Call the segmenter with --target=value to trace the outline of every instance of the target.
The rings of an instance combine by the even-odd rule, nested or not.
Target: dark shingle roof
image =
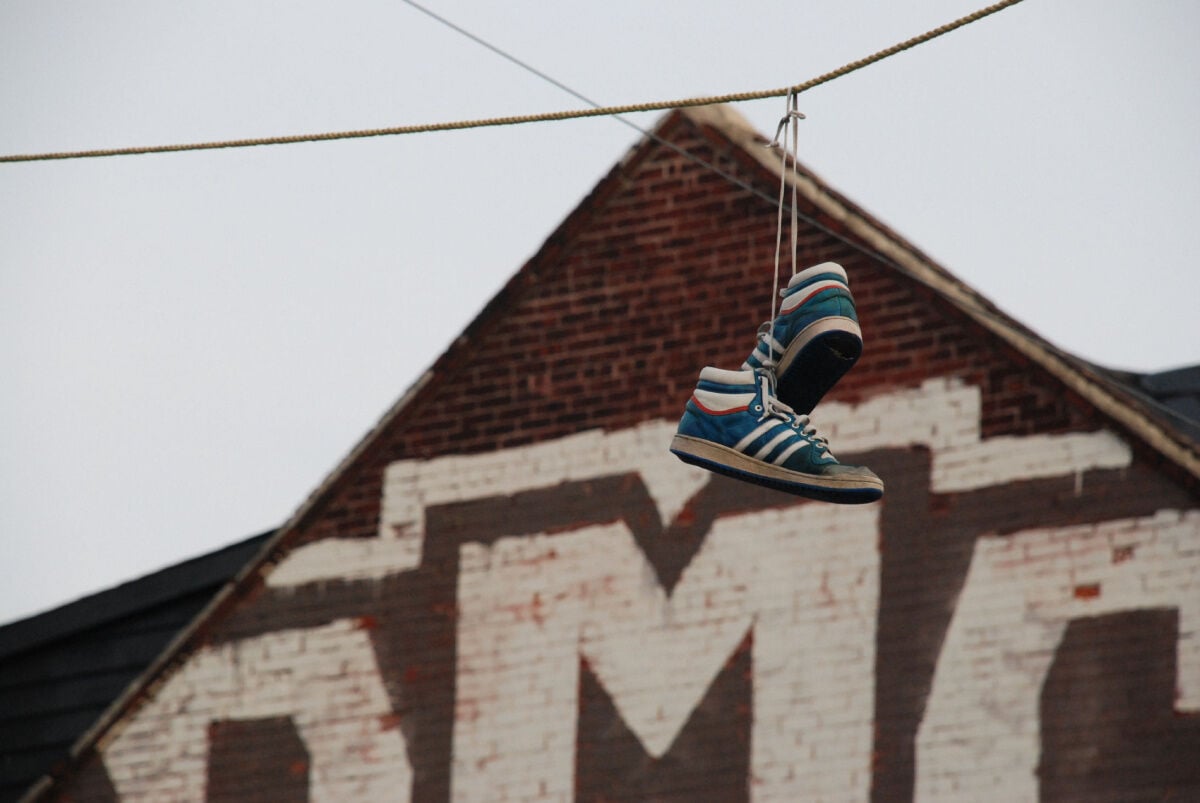
[[[1125,388],[1127,392],[1136,397],[1159,421],[1163,426],[1173,429],[1200,445],[1200,364],[1153,373],[1139,373],[1112,370],[1102,371]]]
[[[0,627],[0,801],[15,801],[40,777],[67,758],[70,747],[150,664],[238,571],[251,560],[271,533],[264,533],[43,613]]]

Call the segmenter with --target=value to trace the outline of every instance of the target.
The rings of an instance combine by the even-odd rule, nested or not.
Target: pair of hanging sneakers
[[[683,461],[715,472],[809,498],[845,504],[867,503],[881,498],[884,483],[869,468],[838,463],[827,441],[817,434],[808,416],[817,403],[856,362],[862,351],[862,337],[845,269],[828,261],[794,275],[783,292],[779,315],[759,336],[759,343],[738,371],[704,367],[671,444],[671,451]]]

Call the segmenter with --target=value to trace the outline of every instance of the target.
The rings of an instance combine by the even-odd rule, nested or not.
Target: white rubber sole
[[[861,351],[862,334],[861,329],[857,322],[849,317],[835,316],[830,316],[814,322],[800,332],[789,345],[780,360],[777,370],[780,374],[788,371],[795,360],[812,341],[820,337],[834,333],[841,333],[850,337],[851,341],[856,340]]]
[[[811,498],[840,503],[865,503],[881,498],[884,489],[883,482],[873,474],[830,477],[799,472],[752,458],[727,446],[691,436],[676,434],[672,440],[671,451],[683,461],[729,476],[757,483],[782,491]]]
[[[776,389],[779,398],[801,414],[808,414],[832,388],[856,363],[862,352],[861,329],[854,319],[841,316],[831,316],[815,321],[798,334],[781,356],[776,372],[778,381]]]

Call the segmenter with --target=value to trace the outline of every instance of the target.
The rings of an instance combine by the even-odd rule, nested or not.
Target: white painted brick
[[[561,752],[545,756],[556,769],[547,779],[551,793],[569,795],[574,757],[571,748],[577,702],[576,656],[581,649],[630,726],[654,755],[666,749],[713,677],[769,601],[789,598],[797,580],[793,573],[759,571],[780,559],[779,550],[802,551],[809,562],[822,553],[821,546],[795,534],[795,521],[772,510],[759,516],[730,517],[720,520],[668,599],[623,523],[596,527],[553,538],[553,556],[532,569],[519,559],[540,546],[541,538],[501,539],[491,546],[490,573],[476,572],[460,576],[460,692],[471,699],[473,719],[455,732],[455,800],[487,799],[489,791],[521,769],[508,757],[482,763],[476,753],[482,732],[504,732],[516,740],[530,709],[558,704],[560,713],[544,712],[556,729],[548,742],[544,725],[530,731],[539,751],[554,744]],[[801,637],[787,619],[774,626],[760,618],[755,637],[756,705],[766,712],[788,704],[790,728],[803,719],[789,703],[785,684],[773,693],[769,678],[759,683],[760,671],[769,672],[778,645],[795,652],[816,639],[829,639],[835,652],[846,637],[861,645],[845,652],[858,658],[859,671],[868,673],[873,660],[874,584],[862,584],[845,555],[866,553],[867,561],[875,563],[875,509],[834,509],[812,506],[797,516],[827,531],[842,529],[834,552],[819,559],[832,562],[834,582],[843,597],[869,595],[848,623],[826,610],[821,614],[836,626]],[[830,715],[839,727],[857,728],[858,758],[846,762],[863,775],[870,732],[870,700],[861,693],[867,677],[846,681],[844,670],[837,676],[856,692],[836,695]],[[535,570],[550,606],[545,615],[568,634],[550,642],[543,631],[519,620],[499,627],[494,610],[522,603],[526,580]],[[534,666],[522,661],[498,666],[490,658],[495,651],[467,648],[481,641],[498,642],[504,628],[519,630],[508,642],[538,640],[544,660]],[[504,679],[505,672],[517,673],[520,681],[539,675],[531,685]],[[793,657],[781,665],[797,670],[804,662]],[[796,598],[807,608],[812,608],[811,593]],[[859,709],[855,717],[841,711],[845,705]],[[757,537],[748,545],[743,533],[749,530]],[[776,577],[774,583],[763,584],[763,574]],[[753,743],[767,745],[771,739],[756,738]],[[805,562],[784,557],[793,566]],[[501,692],[484,697],[483,689]],[[471,565],[483,565],[476,554]]]
[[[666,749],[732,651],[753,632],[754,707],[751,766],[754,800],[865,799],[869,796],[876,611],[878,604],[877,507],[807,506],[724,517],[715,526],[669,596],[623,523],[586,527],[574,533],[513,538],[461,546],[458,602],[461,609],[452,790],[455,801],[510,799],[568,800],[572,797],[579,657],[586,657],[630,728],[653,756]],[[1180,606],[1180,706],[1200,706],[1200,652],[1195,604],[1200,562],[1195,514],[1163,511],[1150,518],[981,539],[945,647],[918,747],[920,798],[1014,799],[1029,791],[1024,779],[1037,722],[1022,705],[1051,658],[1063,623],[1073,616],[1150,604]],[[407,789],[409,769],[399,730],[380,732],[379,715],[390,710],[367,635],[346,621],[333,628],[283,632],[199,653],[175,675],[104,753],[115,784],[136,799],[191,795],[206,759],[201,723],[228,716],[288,715],[321,729],[299,728],[311,751],[333,756],[351,738],[376,740],[385,754],[402,756],[384,768],[331,768],[322,788],[365,798],[389,776],[390,790]],[[321,541],[291,552],[266,578],[276,590],[332,579],[377,579],[419,566],[427,507],[556,486],[560,482],[637,472],[643,479],[665,524],[709,481],[708,473],[683,465],[666,451],[676,422],[656,421],[618,432],[591,431],[501,452],[393,463],[386,470],[377,538]],[[840,455],[878,448],[929,448],[934,492],[970,490],[1033,477],[1070,476],[1095,468],[1124,468],[1132,461],[1129,447],[1109,432],[980,440],[981,393],[950,377],[850,405],[823,404],[817,423]],[[1083,582],[1101,583],[1100,598],[1080,601],[1073,588]],[[1112,548],[1132,545],[1134,558],[1114,565]],[[1003,792],[974,798],[971,793],[992,783]]]
[[[305,631],[284,631],[200,651],[169,679],[103,751],[105,766],[122,800],[202,799],[207,761],[207,727],[214,720],[282,716],[292,716],[311,758],[310,787],[314,799],[366,799],[410,788],[411,774],[402,735],[396,730],[381,731],[380,718],[392,711],[367,636],[347,620]],[[360,753],[349,748],[351,743],[366,746],[381,764],[363,765]],[[310,648],[301,658],[301,643]],[[148,751],[147,742],[159,748]]]
[[[1200,620],[1200,602],[1191,581],[1200,565],[1181,562],[1168,545],[1175,539],[1200,539],[1200,511],[1162,511],[1150,517],[1073,527],[1028,531],[1004,538],[984,538],[977,541],[970,571],[945,641],[917,742],[917,796],[924,800],[998,800],[1037,798],[1036,767],[1039,753],[1038,694],[1066,624],[1073,618],[1155,606],[1178,607],[1182,632],[1193,632]],[[1180,637],[1178,648],[1179,710],[1200,709],[1200,649]],[[1134,559],[1118,563],[1111,562],[1111,545],[1116,539],[1135,546]],[[1073,591],[1082,582],[1100,584],[1100,596],[1080,599]],[[1007,556],[1016,550],[1040,558],[1032,563],[1008,560]],[[954,776],[953,789],[942,780]],[[962,771],[970,766],[980,769],[977,773]]]
[[[680,463],[665,450],[675,427],[675,421],[650,421],[620,432],[587,431],[556,440],[498,452],[393,463],[386,469],[379,535],[374,539],[326,540],[297,549],[267,576],[270,586],[288,587],[330,578],[377,578],[414,568],[419,564],[425,507],[454,501],[509,494],[577,479],[637,471],[641,474],[666,524],[708,479],[706,472]],[[967,490],[1026,476],[1070,475],[1090,468],[1126,466],[1130,459],[1128,448],[1110,433],[1073,433],[1066,435],[980,441],[979,424],[981,397],[978,388],[964,386],[954,378],[933,378],[917,389],[881,395],[855,406],[833,402],[822,406],[819,424],[838,436],[832,447],[842,453],[878,448],[924,445],[932,450],[934,459],[933,486],[935,491]]]

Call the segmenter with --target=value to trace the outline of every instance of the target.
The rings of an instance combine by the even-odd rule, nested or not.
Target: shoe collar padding
[[[832,273],[840,277],[843,283],[848,283],[848,278],[846,272],[839,264],[832,262],[825,262],[806,269],[794,275],[790,280],[788,286],[790,288],[806,282],[819,275]]]
[[[756,383],[754,370],[740,370],[736,371],[711,367],[702,368],[698,379],[718,384],[731,385],[751,385]]]

